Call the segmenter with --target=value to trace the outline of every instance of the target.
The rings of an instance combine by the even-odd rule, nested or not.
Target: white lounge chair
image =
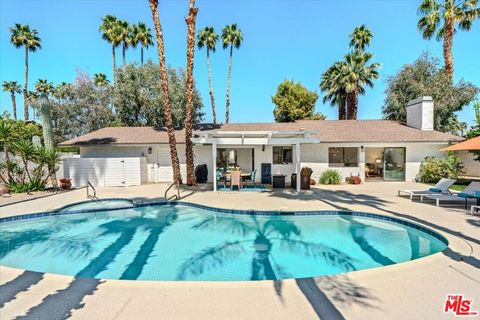
[[[423,201],[424,199],[435,200],[436,206],[440,206],[440,202],[465,202],[465,208],[467,208],[469,198],[477,198],[473,195],[477,192],[480,192],[480,182],[471,182],[462,192],[454,194],[438,194],[420,195],[420,201]]]
[[[449,193],[449,188],[457,181],[454,179],[449,179],[443,178],[439,181],[438,181],[436,185],[431,188],[427,190],[399,190],[397,195],[401,196],[403,194],[401,193],[409,195],[410,199],[413,199],[414,196],[418,196],[434,194],[444,194]]]
[[[471,206],[471,210],[470,214],[472,215],[476,215],[476,213],[480,212],[480,205],[473,205],[475,206]]]

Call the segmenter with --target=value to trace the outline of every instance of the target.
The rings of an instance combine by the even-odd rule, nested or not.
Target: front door
[[[385,181],[405,181],[405,162],[406,149],[402,147],[388,147],[384,149],[384,166],[383,177]]]

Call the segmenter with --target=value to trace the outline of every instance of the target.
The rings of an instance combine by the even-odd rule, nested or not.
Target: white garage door
[[[95,186],[124,186],[141,185],[146,179],[146,158],[78,158],[76,159],[64,159],[64,176],[71,178],[73,187],[81,187],[86,185],[88,181]]]

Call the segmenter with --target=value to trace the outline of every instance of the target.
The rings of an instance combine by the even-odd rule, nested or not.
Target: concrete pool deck
[[[37,273],[4,267],[0,267],[0,319],[61,319],[69,317],[76,319],[436,319],[456,318],[451,314],[443,314],[446,294],[462,294],[469,299],[474,299],[472,309],[480,312],[480,217],[467,216],[463,207],[436,207],[429,203],[414,202],[397,196],[397,189],[424,189],[424,185],[409,182],[401,183],[372,182],[361,185],[320,186],[298,195],[289,191],[261,192],[213,192],[195,188],[182,191],[183,200],[215,207],[266,210],[313,210],[348,209],[382,214],[416,222],[439,232],[449,240],[450,246],[444,251],[422,259],[390,266],[325,277],[276,281],[240,282],[164,282],[76,279],[66,276]],[[0,217],[25,213],[45,211],[86,199],[86,190],[82,189],[0,207]],[[97,188],[99,197],[129,198],[138,201],[161,200],[167,186],[161,184],[121,188]]]

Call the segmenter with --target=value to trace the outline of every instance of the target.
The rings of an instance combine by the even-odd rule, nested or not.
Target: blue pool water
[[[116,210],[62,215],[0,223],[0,264],[27,270],[95,278],[142,280],[205,280],[220,281],[298,278],[334,274],[389,265],[423,257],[443,250],[447,245],[438,238],[417,229],[397,223],[352,215],[248,215],[220,213],[209,210],[180,205],[157,205]]]

